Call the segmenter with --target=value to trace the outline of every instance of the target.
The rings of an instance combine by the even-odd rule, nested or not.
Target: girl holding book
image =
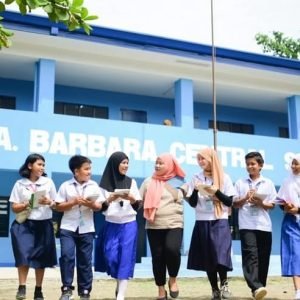
[[[26,159],[24,163],[18,171],[22,179],[17,180],[12,190],[9,201],[12,203],[12,209],[14,213],[19,214],[28,211],[27,219],[22,220],[18,219],[13,222],[10,230],[11,234],[12,246],[15,260],[15,264],[18,269],[19,287],[15,298],[19,300],[26,299],[26,284],[28,272],[30,267],[35,269],[36,284],[34,294],[34,300],[43,300],[42,285],[46,267],[54,267],[57,263],[56,251],[54,234],[52,220],[52,212],[51,207],[55,204],[54,200],[56,196],[56,189],[52,180],[46,177],[45,168],[45,160],[43,156],[39,154],[30,154]],[[32,207],[32,194],[40,191],[43,195],[38,202],[38,207]]]

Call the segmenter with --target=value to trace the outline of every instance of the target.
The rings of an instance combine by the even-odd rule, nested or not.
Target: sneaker
[[[267,289],[265,287],[261,287],[257,289],[253,292],[253,297],[255,300],[259,300],[263,299],[266,295],[267,293]]]
[[[62,290],[62,294],[60,298],[58,299],[61,300],[73,300],[74,298],[72,293],[72,289],[68,287],[63,287]]]
[[[19,286],[16,296],[16,300],[21,300],[26,299],[26,286]]]
[[[34,294],[34,300],[44,300],[43,294],[42,291],[35,291]]]
[[[80,300],[83,300],[90,299],[89,291],[88,290],[84,290],[81,294],[80,292]]]
[[[211,300],[221,300],[221,295],[220,290],[216,289],[213,289],[212,292],[212,296]]]
[[[220,289],[221,295],[221,299],[230,299],[230,298],[232,294],[230,290],[229,289],[228,282],[226,279],[226,282],[225,280],[221,286],[221,291]]]

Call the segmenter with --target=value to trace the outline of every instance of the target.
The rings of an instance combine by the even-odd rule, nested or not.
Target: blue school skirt
[[[104,228],[99,234],[96,240],[95,255],[95,271],[104,272],[116,279],[126,279],[133,278],[136,258],[137,238],[137,222],[133,221],[128,223],[121,224],[113,223],[105,221]]]
[[[56,249],[53,225],[51,219],[45,220],[31,220],[27,219],[24,223],[20,224],[14,220],[10,229],[12,245],[15,261],[15,267],[24,266],[28,266],[35,269],[57,266],[57,260]]]
[[[300,224],[297,220],[295,216],[290,214],[285,214],[284,218],[282,222],[281,235],[281,260],[282,276],[293,276],[295,275],[300,276]]]
[[[230,272],[232,270],[231,249],[231,234],[229,224],[227,219],[218,219],[220,220],[206,221],[196,221],[193,231],[188,256],[188,263],[187,268],[190,269],[211,272],[217,271],[218,265],[221,265]]]

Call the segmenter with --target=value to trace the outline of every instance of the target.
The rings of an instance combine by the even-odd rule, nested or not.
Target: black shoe
[[[16,300],[21,300],[26,299],[26,286],[21,285],[21,286],[18,287],[18,290],[16,296]]]
[[[169,291],[170,296],[173,298],[177,298],[179,295],[179,290],[175,291],[172,291],[170,285],[170,281],[168,281]]]
[[[34,300],[44,300],[43,294],[42,291],[35,291],[34,294]]]
[[[74,299],[73,297],[72,288],[68,287],[62,287],[62,294],[60,298],[58,299],[61,300],[70,300]]]
[[[84,291],[80,293],[80,300],[85,300],[90,299],[90,295],[88,290],[84,290]]]

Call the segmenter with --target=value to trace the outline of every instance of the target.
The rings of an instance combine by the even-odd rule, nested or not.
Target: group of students
[[[172,155],[166,152],[157,157],[153,174],[143,182],[139,190],[135,180],[127,176],[129,157],[124,153],[119,151],[112,154],[108,160],[99,185],[91,179],[91,160],[81,155],[74,155],[68,162],[73,177],[61,185],[57,193],[53,181],[45,175],[45,158],[39,154],[30,154],[19,171],[22,178],[15,183],[10,198],[13,211],[17,214],[29,208],[31,194],[37,191],[46,191],[37,208],[33,208],[25,222],[21,223],[14,221],[11,227],[11,238],[19,279],[19,284],[16,299],[26,299],[26,281],[29,268],[35,268],[36,280],[34,300],[43,300],[42,285],[45,268],[55,266],[57,262],[52,219],[52,208],[63,213],[60,228],[61,255],[59,261],[62,283],[60,300],[73,299],[73,282],[75,263],[77,268],[77,288],[80,299],[90,299],[93,278],[92,261],[94,230],[93,211],[102,211],[105,216],[105,224],[97,236],[94,252],[95,256],[94,265],[95,271],[105,272],[116,280],[115,296],[117,300],[125,299],[128,280],[134,276],[137,241],[137,228],[136,215],[138,209],[143,209],[148,239],[152,257],[152,266],[155,283],[158,288],[157,300],[179,297],[177,278],[181,261],[181,247],[183,235],[183,203],[185,199],[195,210],[195,221],[188,256],[188,269],[206,271],[212,290],[212,300],[230,299],[231,295],[228,283],[227,272],[232,270],[231,251],[231,235],[228,219],[232,206],[239,209],[238,219],[241,242],[243,274],[254,299],[259,300],[264,298],[267,293],[266,287],[272,241],[272,227],[269,211],[278,203],[285,214],[282,225],[281,251],[282,275],[293,277],[296,294],[294,298],[300,300],[300,256],[298,249],[300,242],[300,156],[295,156],[291,164],[292,174],[284,182],[277,195],[273,182],[260,174],[264,161],[259,152],[250,152],[245,157],[246,168],[249,175],[233,184],[229,176],[224,172],[215,150],[208,148],[198,151],[197,160],[201,170],[185,183],[185,173]]]

